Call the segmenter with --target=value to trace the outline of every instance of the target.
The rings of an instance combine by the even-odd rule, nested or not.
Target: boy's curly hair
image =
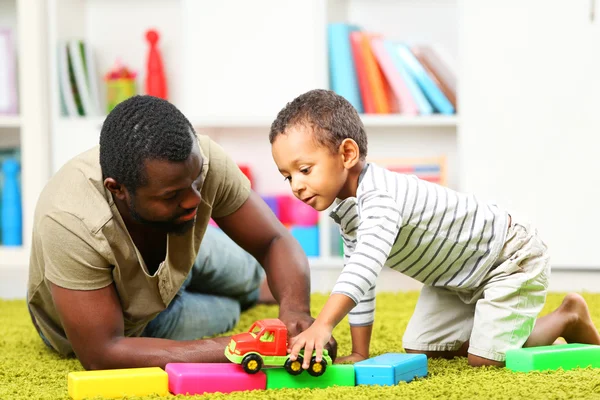
[[[346,99],[330,90],[316,89],[302,94],[286,105],[278,114],[271,126],[269,137],[271,145],[278,135],[286,134],[286,130],[298,124],[303,124],[313,129],[315,138],[318,143],[327,147],[334,153],[338,151],[339,146],[344,139],[352,139],[358,144],[361,160],[367,156],[367,138],[363,124],[356,110]]]

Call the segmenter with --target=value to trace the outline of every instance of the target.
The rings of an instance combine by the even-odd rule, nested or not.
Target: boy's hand
[[[351,364],[368,359],[362,355],[358,353],[352,353],[351,355],[338,358],[335,362],[335,364]]]
[[[296,360],[300,351],[304,348],[304,355],[303,368],[308,370],[311,361],[313,350],[317,353],[315,355],[317,363],[322,360],[323,348],[330,340],[332,333],[332,329],[329,327],[316,321],[314,324],[305,331],[292,339],[289,351],[291,360]]]

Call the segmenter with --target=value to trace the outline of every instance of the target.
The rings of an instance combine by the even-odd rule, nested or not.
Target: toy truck
[[[261,370],[262,366],[283,366],[290,375],[300,375],[303,371],[302,365],[304,356],[302,351],[294,361],[290,360],[287,350],[287,329],[284,323],[277,319],[264,319],[256,322],[251,326],[248,332],[234,335],[225,350],[225,356],[233,363],[240,364],[247,373],[254,374]],[[333,363],[327,351],[323,349],[323,356],[321,362],[316,362],[316,358],[313,354],[307,373],[313,376],[320,376],[325,372],[327,364]]]

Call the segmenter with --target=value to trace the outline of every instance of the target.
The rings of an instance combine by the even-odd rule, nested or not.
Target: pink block
[[[317,224],[318,222],[319,215],[317,211],[297,198],[290,196],[278,196],[277,199],[279,211],[279,220],[285,225],[313,226]]]
[[[169,378],[169,391],[175,395],[180,394],[187,394],[191,395],[216,392],[227,393],[236,391],[255,390],[266,390],[266,375],[262,370],[255,374],[247,374],[240,365],[229,363],[168,363],[165,369]]]
[[[280,222],[285,225],[293,223],[293,203],[295,198],[288,196],[277,196],[278,207],[279,211],[279,216]]]
[[[318,224],[319,214],[315,209],[299,200],[291,202],[292,212],[291,219],[292,217],[292,224],[302,226],[313,226]]]

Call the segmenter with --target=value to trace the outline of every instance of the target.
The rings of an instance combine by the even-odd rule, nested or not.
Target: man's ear
[[[108,177],[104,181],[104,185],[114,196],[120,200],[124,200],[126,197],[126,190],[125,186],[119,183],[113,178]]]
[[[360,158],[360,151],[357,143],[353,139],[347,138],[342,141],[340,145],[340,151],[345,168],[349,169],[355,166],[358,162]]]

